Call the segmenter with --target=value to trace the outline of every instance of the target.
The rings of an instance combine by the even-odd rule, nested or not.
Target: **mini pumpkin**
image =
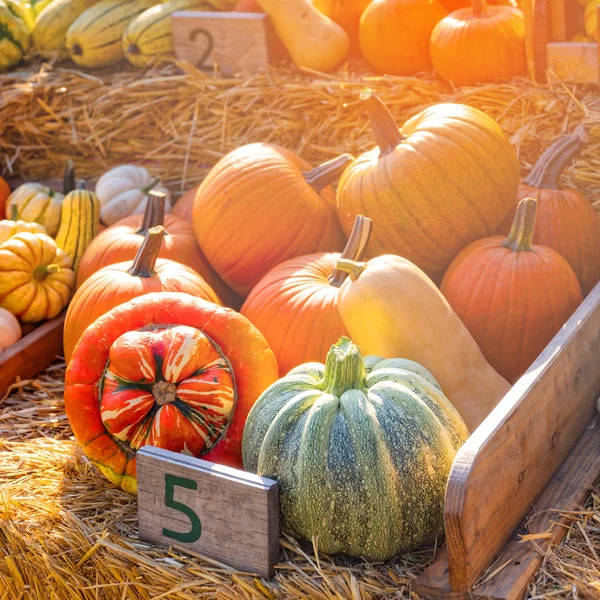
[[[0,308],[0,352],[1,352],[14,344],[22,337],[22,331],[19,323],[15,316],[11,312],[4,308]]]
[[[2,220],[0,223],[0,245],[18,233],[24,232],[35,233],[47,233],[44,227],[38,223],[19,220],[15,221],[11,220]],[[12,208],[16,210],[16,207]]]

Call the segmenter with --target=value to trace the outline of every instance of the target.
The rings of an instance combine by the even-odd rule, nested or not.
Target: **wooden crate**
[[[576,83],[600,83],[600,45],[597,41],[593,43],[573,42],[569,41],[576,32],[583,31],[583,7],[575,0],[524,0],[523,7],[525,16],[527,60],[530,76],[537,81],[542,82],[549,80],[564,80]],[[600,6],[598,12],[600,20]]]

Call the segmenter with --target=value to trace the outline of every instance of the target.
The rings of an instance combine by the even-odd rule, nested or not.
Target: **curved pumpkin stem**
[[[339,397],[345,392],[349,390],[360,390],[365,388],[366,370],[364,365],[364,361],[359,348],[351,340],[346,337],[342,337],[337,343],[332,346],[327,355],[324,375],[319,387],[327,393]]]
[[[537,212],[537,201],[532,198],[525,198],[519,202],[514,220],[509,234],[501,245],[515,252],[531,251]]]
[[[473,16],[477,18],[485,18],[488,16],[487,7],[487,0],[471,0],[472,4]]]
[[[550,189],[559,190],[558,182],[562,173],[566,167],[582,150],[584,143],[585,131],[582,124],[575,129],[573,134],[561,137],[550,145],[538,160],[527,177],[522,181],[527,185],[540,189]]]
[[[326,187],[337,181],[350,163],[354,161],[354,156],[348,153],[346,153],[326,162],[307,172],[303,173],[305,181],[312,187],[315,192],[320,193]]]
[[[342,258],[341,258],[336,261],[336,269],[344,272],[349,275],[351,280],[354,281],[358,279],[362,273],[366,270],[367,266],[367,262],[358,262]]]
[[[375,139],[380,151],[380,158],[394,150],[405,138],[400,132],[396,122],[386,105],[369,89],[364,89],[360,95],[360,99],[364,104],[368,114]]]
[[[161,247],[164,235],[164,227],[160,226],[149,228],[143,242],[137,253],[132,266],[128,271],[129,274],[136,277],[148,278],[156,275],[155,268],[156,263]]]
[[[372,228],[372,220],[362,215],[357,215],[352,231],[340,258],[352,261],[360,261],[369,240]],[[328,279],[329,283],[334,286],[340,288],[348,275],[346,271],[336,268],[332,274]]]

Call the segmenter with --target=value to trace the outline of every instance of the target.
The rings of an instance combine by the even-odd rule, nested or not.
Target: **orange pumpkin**
[[[236,12],[243,12],[264,13],[263,9],[259,5],[257,0],[238,0],[231,11]]]
[[[189,190],[182,195],[173,206],[172,213],[178,217],[191,224],[192,220],[194,200],[199,186],[196,186]]]
[[[112,264],[102,268],[87,279],[77,291],[70,303],[64,326],[64,354],[68,363],[76,345],[86,328],[98,318],[116,306],[147,293],[167,291],[176,292],[186,292],[194,296],[217,304],[221,304],[215,293],[196,271],[172,260],[158,259],[159,252],[163,242],[164,228],[159,226],[148,230],[134,260]]]
[[[518,201],[527,197],[537,198],[538,203],[537,220],[533,242],[553,249],[566,259],[573,269],[579,281],[585,297],[600,280],[600,221],[594,208],[585,196],[576,189],[559,187],[559,179],[564,169],[580,151],[582,146],[583,128],[577,128],[573,135],[564,136],[555,141],[542,155],[529,174],[522,182],[517,195]],[[508,232],[515,213],[517,203],[500,228],[499,233],[504,234]]]
[[[269,144],[249,144],[236,149],[219,161],[200,185],[194,202],[193,223],[197,239],[205,256],[223,281],[240,295],[245,296],[270,269],[287,259],[313,252],[342,250],[344,243],[344,236],[336,215],[335,192],[328,186],[336,180],[353,158],[345,154],[314,169],[307,162],[284,148]]]
[[[487,6],[486,0],[472,0],[472,8],[465,8],[456,10],[438,23],[431,34],[430,54],[433,65],[438,75],[446,81],[458,86],[489,82],[509,78],[526,72],[525,48],[525,26],[523,13],[520,9],[509,6]]]
[[[338,294],[347,274],[336,269],[336,261],[340,258],[360,261],[370,233],[371,221],[359,215],[350,238],[343,253],[318,253],[297,257],[283,262],[268,273],[254,288],[240,310],[264,335],[277,359],[281,376],[286,375],[292,368],[308,362],[324,362],[330,348],[340,337],[349,335],[342,321],[338,308]]]
[[[10,188],[7,182],[0,176],[0,220],[6,219],[6,214],[5,209],[7,202],[8,197],[10,196],[11,192]]]
[[[315,7],[321,12],[343,27],[349,37],[351,46],[351,53],[356,54],[359,49],[358,40],[358,32],[361,15],[372,0],[312,0]]]
[[[419,72],[431,70],[429,47],[432,30],[441,19],[446,16],[447,12],[438,0],[373,0],[364,11],[360,19],[359,34],[359,42],[362,53],[372,66],[382,73],[396,75],[413,75]]]
[[[440,0],[445,9],[450,12],[463,8],[467,8],[471,6],[471,0]],[[515,0],[489,0],[488,3],[490,5],[501,5],[517,7],[517,4]]]
[[[511,383],[515,382],[527,369],[568,319],[582,301],[582,292],[575,274],[565,259],[552,249],[531,243],[534,233],[537,203],[535,199],[528,198],[520,201],[511,231],[507,238],[494,236],[469,244],[453,261],[443,279],[441,291],[474,338],[490,365]]]

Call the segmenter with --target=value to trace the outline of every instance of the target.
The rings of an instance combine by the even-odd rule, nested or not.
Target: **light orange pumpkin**
[[[19,323],[15,316],[11,312],[4,308],[0,308],[0,352],[1,352],[14,344],[22,337],[22,331]]]
[[[361,15],[372,0],[312,0],[314,6],[321,12],[343,27],[347,34],[350,40],[351,54],[357,54],[359,50],[358,39],[358,32]]]
[[[194,202],[193,223],[197,239],[204,254],[221,279],[240,295],[245,296],[270,269],[287,259],[317,251],[337,251],[343,249],[344,237],[336,215],[335,192],[329,187],[353,159],[347,153],[312,170],[311,165],[293,153],[279,146],[268,144],[249,144],[236,149],[219,161],[200,185]]]

